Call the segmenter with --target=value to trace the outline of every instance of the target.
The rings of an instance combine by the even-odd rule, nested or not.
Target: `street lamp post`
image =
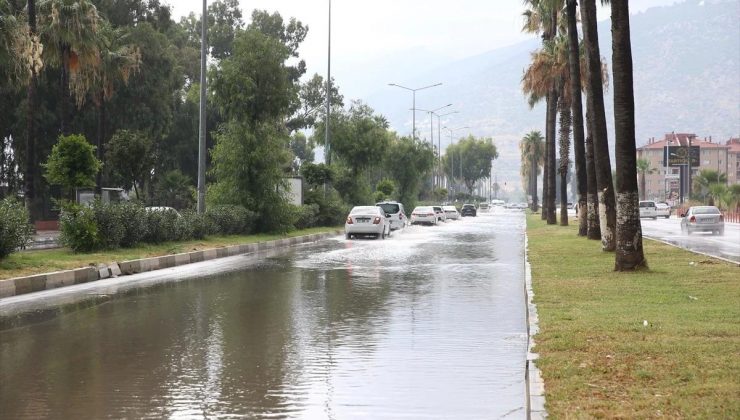
[[[433,110],[421,109],[413,109],[414,111],[419,110],[419,111],[428,112],[430,115],[430,139],[432,150],[434,145],[433,124],[433,116],[438,116],[438,134],[441,136],[439,129],[440,122],[439,121],[440,116],[436,112],[448,107],[452,106],[452,103],[445,105],[440,107]],[[433,173],[432,178],[432,187],[435,188],[435,177]],[[443,115],[447,115],[458,112],[454,111]],[[438,149],[438,157],[442,151],[439,150]]]
[[[198,166],[197,205],[197,212],[201,214],[205,212],[205,195],[206,189],[205,182],[206,160],[206,87],[207,78],[206,80],[207,32],[207,0],[203,0],[203,9],[201,21],[201,47],[200,78],[199,120]]]
[[[412,138],[416,140],[415,123],[415,108],[416,110],[415,101],[415,95],[416,91],[422,90],[442,85],[442,83],[438,83],[418,88],[411,88],[400,85],[393,83],[389,83],[389,87],[390,86],[398,87],[412,92],[412,109],[414,110],[412,113]]]
[[[454,145],[453,132],[464,129],[469,129],[469,126],[459,127],[453,129],[445,126],[444,129],[448,130],[450,138],[450,146]],[[451,171],[450,173],[451,177],[450,181],[454,180],[454,155],[450,155]],[[460,151],[460,176],[462,179],[462,156]]]
[[[329,0],[328,7],[328,49],[327,70],[326,93],[326,112],[325,135],[325,161],[326,165],[331,165],[330,144],[330,106],[331,84],[331,0]]]

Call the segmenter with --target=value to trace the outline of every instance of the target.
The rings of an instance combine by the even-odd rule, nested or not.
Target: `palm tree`
[[[69,124],[71,116],[70,98],[73,94],[78,106],[82,104],[90,87],[91,78],[82,76],[83,72],[89,72],[100,65],[100,60],[98,35],[101,19],[96,8],[90,0],[42,0],[39,4],[40,17],[42,26],[41,35],[44,46],[44,61],[61,69],[60,87],[61,95],[60,100],[61,110],[61,134],[69,134],[70,128]]]
[[[587,185],[587,210],[586,214],[587,224],[587,238],[593,240],[601,240],[600,219],[598,212],[598,201],[596,177],[596,172],[594,155],[593,138],[590,126],[585,139],[586,147],[585,146],[586,159]],[[586,109],[586,121],[590,121],[591,109],[587,104]]]
[[[520,143],[522,176],[526,180],[528,191],[532,198],[531,208],[533,212],[538,210],[537,183],[537,179],[539,171],[539,167],[543,164],[544,152],[544,146],[542,134],[536,130],[529,133],[523,137]]]
[[[710,198],[710,205],[715,205],[729,209],[732,199],[732,195],[725,183],[713,183],[708,186],[708,194]]]
[[[588,188],[585,155],[585,143],[583,119],[583,108],[581,94],[582,85],[580,64],[582,55],[579,46],[577,26],[577,0],[566,0],[567,27],[570,81],[570,87],[572,94],[571,107],[575,161],[576,180],[577,180],[579,225],[578,236],[587,236],[587,194]]]
[[[105,143],[107,135],[106,130],[106,104],[114,95],[116,83],[119,80],[127,84],[130,75],[138,70],[141,63],[141,54],[138,46],[128,43],[128,34],[122,29],[113,28],[108,22],[103,21],[101,25],[98,40],[99,44],[98,49],[100,53],[100,65],[83,74],[89,79],[87,83],[94,89],[93,100],[97,109],[98,123],[96,138],[96,151],[98,160],[105,164]],[[99,171],[96,180],[97,189],[101,187],[101,171]]]
[[[614,118],[615,122],[616,190],[617,203],[615,270],[619,271],[640,269],[647,266],[643,250],[639,209],[639,194],[637,182],[637,172],[634,113],[633,72],[630,33],[628,0],[611,0],[612,16],[612,38],[614,85]]]
[[[640,158],[636,160],[636,167],[637,171],[640,175],[640,184],[639,188],[640,196],[640,200],[646,200],[646,175],[654,173],[656,169],[651,167],[651,163],[648,159],[644,158]]]
[[[702,169],[693,179],[693,187],[694,191],[700,191],[701,195],[706,199],[710,185],[718,183],[726,184],[727,180],[727,175],[716,170],[708,169]],[[714,195],[709,195],[708,205],[714,205]]]
[[[593,142],[597,189],[598,194],[602,248],[606,251],[614,251],[616,247],[616,210],[613,184],[611,177],[611,171],[604,105],[600,58],[598,40],[596,8],[595,0],[581,0],[581,9],[582,23],[586,56],[587,104],[591,111],[590,118],[588,122],[589,130]]]

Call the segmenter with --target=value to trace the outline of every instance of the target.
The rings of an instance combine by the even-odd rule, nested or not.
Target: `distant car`
[[[566,207],[568,208],[566,209],[570,209],[569,210],[574,208],[574,203],[570,202],[568,202]]]
[[[464,204],[462,207],[460,212],[462,217],[469,216],[473,216],[473,217],[477,216],[477,211],[474,204]]]
[[[495,207],[501,207],[506,205],[505,201],[497,199],[493,199],[492,201],[491,199],[491,205]]]
[[[448,205],[449,206],[441,206],[444,211],[447,219],[450,220],[458,220],[462,217],[461,216],[456,207]]]
[[[666,219],[670,217],[671,209],[671,208],[667,203],[663,203],[661,201],[660,203],[656,203],[656,213],[657,217],[662,217],[666,218]]]
[[[648,218],[657,219],[657,209],[655,201],[647,200],[643,201],[639,201],[639,218]]]
[[[345,224],[345,235],[347,239],[360,236],[373,236],[378,239],[383,239],[390,234],[390,224],[388,220],[390,217],[386,215],[380,207],[376,206],[357,206],[352,209],[347,217]]]
[[[695,232],[700,231],[709,231],[715,234],[724,235],[724,220],[723,216],[717,207],[713,206],[694,206],[689,208],[687,212],[683,216],[681,222],[681,231],[690,235]]]
[[[384,202],[376,203],[376,206],[380,207],[386,214],[390,214],[391,216],[389,219],[390,227],[392,231],[404,228],[407,223],[407,218],[403,204],[393,201],[386,201]]]
[[[478,207],[478,211],[482,213],[486,213],[489,212],[490,208],[488,203],[479,203]]]
[[[438,221],[445,222],[447,221],[446,215],[444,211],[441,206],[432,206],[436,215],[437,215]]]
[[[413,209],[411,215],[410,222],[412,225],[417,224],[422,224],[437,225],[438,218],[432,206],[420,206]]]

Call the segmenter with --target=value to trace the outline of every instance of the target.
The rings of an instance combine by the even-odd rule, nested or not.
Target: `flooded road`
[[[410,227],[386,240],[346,240],[342,237],[289,249],[261,260],[235,257],[200,265],[201,276],[144,290],[34,324],[0,332],[0,412],[3,418],[113,418],[216,417],[346,419],[363,418],[525,418],[525,363],[527,342],[523,270],[524,214],[502,210],[496,213],[446,223],[437,227]],[[170,276],[192,276],[193,267],[169,270]],[[218,272],[220,266],[229,268],[224,272],[203,277],[204,266]],[[158,274],[147,273],[128,277],[130,281]]]
[[[713,235],[709,232],[696,232],[691,235],[681,232],[680,219],[675,218],[657,220],[641,219],[642,233],[647,237],[658,239],[688,250],[722,258],[733,262],[740,263],[740,225],[736,223],[725,223],[725,230],[723,236]]]

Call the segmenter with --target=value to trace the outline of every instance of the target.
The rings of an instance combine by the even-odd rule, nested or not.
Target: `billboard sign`
[[[700,146],[691,146],[690,148],[687,146],[668,146],[664,148],[664,162],[667,162],[667,166],[683,166],[690,162],[692,167],[698,167],[700,163]]]

